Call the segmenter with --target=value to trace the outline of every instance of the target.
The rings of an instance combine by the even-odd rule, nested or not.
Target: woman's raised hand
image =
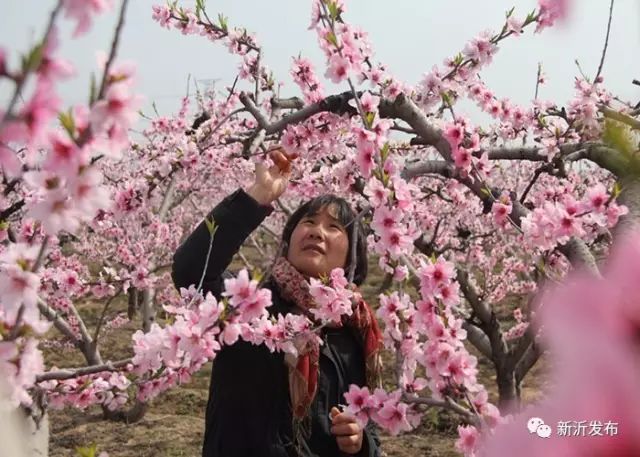
[[[268,205],[279,197],[286,190],[291,172],[291,163],[296,157],[292,155],[288,155],[284,150],[278,148],[270,152],[270,156],[275,165],[268,168],[263,163],[257,163],[255,170],[255,182],[246,192],[261,205]]]

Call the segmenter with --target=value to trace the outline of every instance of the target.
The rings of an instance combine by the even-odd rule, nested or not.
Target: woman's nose
[[[318,225],[315,225],[309,229],[308,233],[308,237],[311,238],[319,239],[323,239],[323,232],[322,228]]]

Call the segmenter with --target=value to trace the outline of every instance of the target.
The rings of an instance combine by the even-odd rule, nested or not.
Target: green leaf
[[[537,15],[537,14],[536,10],[534,10],[528,14],[523,25],[524,26],[528,25],[529,24],[534,21]]]
[[[492,196],[491,195],[491,191],[486,187],[484,187],[480,189],[483,194],[488,197]]]
[[[264,274],[259,268],[255,268],[257,269],[253,270],[251,275],[252,279],[258,282],[260,282],[264,276]]]
[[[330,15],[332,21],[335,21],[338,17],[340,13],[340,10],[336,3],[337,2],[332,1],[328,3],[328,7]]]
[[[23,56],[22,63],[22,68],[24,73],[25,73],[37,70],[41,63],[44,49],[43,42],[33,47],[26,56]]]
[[[217,229],[217,227],[215,222],[212,217],[211,219],[205,218],[205,220],[204,221],[211,236],[214,236],[215,233]]]
[[[205,8],[205,4],[204,0],[196,0],[195,11],[195,13],[198,19],[200,19],[201,15]]]
[[[454,58],[454,65],[458,66],[459,65],[463,63],[464,59],[464,57],[462,53],[458,53]]]
[[[444,105],[448,107],[451,107],[451,98],[449,92],[445,92],[441,93],[442,100]]]
[[[59,112],[58,118],[62,126],[67,132],[72,139],[75,133],[75,122],[71,108],[66,112]]]
[[[389,155],[390,147],[389,143],[385,143],[380,152],[381,154],[382,163],[384,163]]]
[[[617,180],[614,184],[612,192],[612,196],[614,200],[615,199],[620,195],[622,189],[620,184]]]
[[[338,47],[338,43],[336,35],[332,32],[329,32],[326,38],[329,43],[336,47]]]
[[[382,180],[381,180],[385,188],[389,186],[390,176],[386,171],[383,171],[382,174]]]
[[[97,446],[94,444],[89,447],[79,447],[75,449],[76,453],[78,457],[95,457],[96,455],[97,450]]]
[[[515,9],[515,7],[513,7],[508,11],[506,13],[506,17],[507,19],[511,17]]]
[[[365,124],[367,128],[371,128],[375,119],[376,114],[373,112],[367,112],[366,114],[365,112],[364,118]]]
[[[228,18],[226,17],[222,14],[218,14],[218,19],[220,27],[224,32],[227,32],[228,30]]]

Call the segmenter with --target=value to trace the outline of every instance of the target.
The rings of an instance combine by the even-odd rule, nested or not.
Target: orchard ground
[[[153,400],[143,419],[134,424],[128,424],[103,420],[101,409],[94,406],[81,413],[70,408],[50,412],[50,457],[66,457],[74,454],[76,448],[96,443],[99,451],[107,451],[111,457],[186,457],[199,456],[202,442],[211,363],[207,363],[193,378],[191,382],[170,390]],[[457,437],[456,418],[444,411],[433,411],[426,415],[421,426],[412,432],[395,437],[381,431],[382,449],[388,456],[408,457],[418,456],[441,457],[460,457],[454,446]],[[101,343],[103,355],[106,359],[117,360],[131,355],[130,335],[141,326],[138,316],[122,327],[105,334]],[[522,393],[525,404],[539,398],[545,387],[544,360],[540,360],[524,380]],[[48,348],[44,350],[47,366],[55,364],[59,367],[73,366],[82,362],[77,351]],[[377,305],[377,296],[383,278],[374,258],[370,263],[369,276],[362,289],[369,304]],[[497,404],[497,390],[493,365],[483,357],[478,357],[479,379],[489,389],[491,403]],[[81,307],[88,326],[94,325],[102,310],[103,303],[88,303]],[[386,353],[383,382],[390,382],[394,376],[390,354]],[[506,304],[495,309],[501,322],[508,322],[511,315],[511,306]],[[124,296],[111,305],[112,311],[126,312],[127,304]],[[472,354],[479,355],[471,345],[466,345]],[[242,268],[241,264],[233,263],[231,270]]]

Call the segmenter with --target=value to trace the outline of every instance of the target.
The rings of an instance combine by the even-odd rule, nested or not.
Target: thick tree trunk
[[[497,381],[499,397],[498,406],[502,414],[511,413],[519,409],[520,405],[520,391],[519,384],[516,379],[515,369],[497,369]]]

